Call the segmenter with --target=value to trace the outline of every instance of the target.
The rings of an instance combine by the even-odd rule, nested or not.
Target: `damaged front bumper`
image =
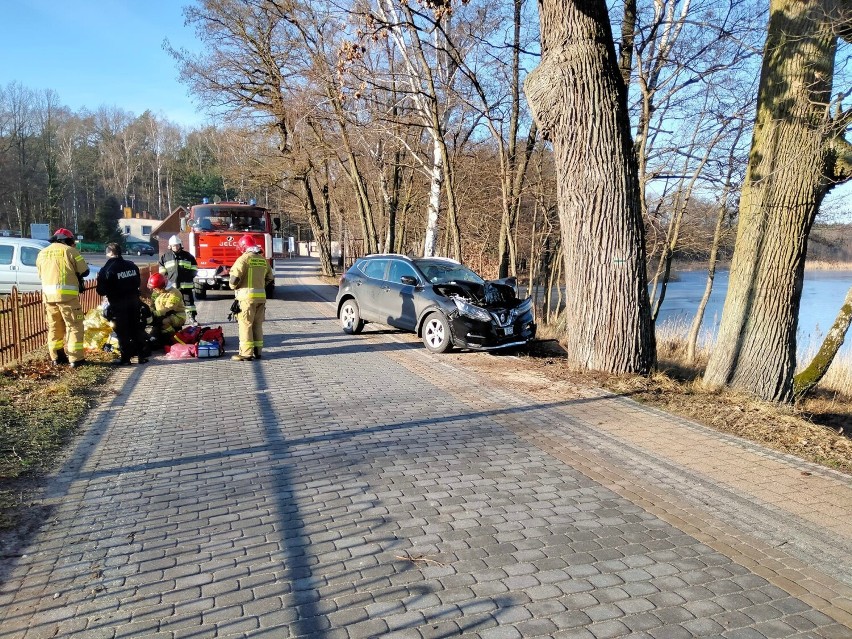
[[[452,314],[448,317],[455,347],[477,350],[492,350],[524,346],[535,338],[537,328],[534,318],[531,299],[529,298],[513,309],[486,310],[491,320],[487,321],[467,315],[460,311]]]

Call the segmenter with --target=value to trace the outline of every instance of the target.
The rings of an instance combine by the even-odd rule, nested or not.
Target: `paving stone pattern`
[[[360,336],[344,336],[321,297],[330,293],[306,278],[316,263],[297,259],[278,266],[279,298],[268,303],[265,358],[259,362],[158,360],[116,372],[114,389],[92,413],[65,464],[50,483],[42,500],[49,517],[18,556],[5,560],[0,598],[0,637],[315,637],[324,639],[476,637],[481,639],[650,637],[660,639],[687,637],[852,637],[852,632],[836,603],[845,586],[828,574],[812,573],[830,593],[806,603],[810,591],[795,595],[731,556],[748,558],[735,547],[727,554],[704,542],[674,515],[690,505],[619,480],[606,447],[574,461],[561,428],[572,412],[570,406],[522,410],[525,399],[427,355],[416,341],[383,330]],[[223,322],[229,303],[224,297],[200,303],[199,315],[208,323],[225,325],[231,350],[236,349],[236,326]],[[711,539],[717,546],[729,537],[719,534]]]

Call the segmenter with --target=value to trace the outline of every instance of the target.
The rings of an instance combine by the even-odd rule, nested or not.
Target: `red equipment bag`
[[[173,337],[175,342],[183,344],[194,344],[200,341],[202,329],[197,326],[184,327],[181,331],[175,333]]]

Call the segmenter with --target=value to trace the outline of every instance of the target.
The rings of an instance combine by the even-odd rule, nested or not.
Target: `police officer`
[[[196,317],[197,313],[194,298],[194,280],[197,273],[197,262],[192,254],[183,249],[182,242],[176,234],[169,238],[169,250],[163,253],[159,261],[159,273],[165,276],[182,294],[185,310],[190,319],[190,323],[197,324]]]
[[[131,357],[136,356],[140,364],[147,362],[147,347],[144,329],[140,321],[140,287],[141,281],[140,272],[136,264],[122,257],[121,247],[116,243],[111,243],[106,246],[107,261],[98,273],[96,290],[99,295],[106,296],[109,304],[109,318],[113,324],[120,352],[120,360],[115,363],[120,365],[131,364]]]
[[[74,247],[75,242],[73,234],[68,229],[58,228],[50,239],[51,244],[40,251],[37,257],[36,266],[42,285],[42,297],[48,331],[47,346],[50,357],[54,365],[69,364],[73,369],[85,363],[83,313],[79,297],[84,287],[84,279],[89,273],[89,268],[84,258]]]
[[[239,353],[230,359],[237,361],[249,361],[262,358],[263,332],[262,325],[265,317],[266,295],[266,286],[274,281],[274,273],[251,234],[242,236],[238,242],[238,246],[242,253],[230,270],[229,287],[235,290],[235,298],[239,303],[240,311],[237,317],[239,329]]]

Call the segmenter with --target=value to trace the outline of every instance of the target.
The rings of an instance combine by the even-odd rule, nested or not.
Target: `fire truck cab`
[[[252,202],[247,204],[236,202],[205,203],[191,207],[189,218],[188,249],[196,258],[198,270],[194,282],[195,298],[204,299],[208,290],[229,289],[229,275],[230,269],[241,253],[238,247],[238,240],[245,234],[251,235],[263,251],[269,263],[273,267],[272,253],[273,249],[271,220],[269,210]],[[274,284],[266,290],[267,298],[273,297],[274,289]]]

